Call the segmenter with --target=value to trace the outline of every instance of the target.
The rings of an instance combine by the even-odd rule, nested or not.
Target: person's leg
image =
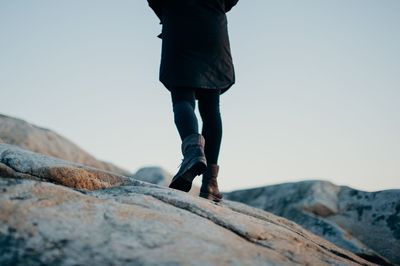
[[[220,111],[220,90],[203,89],[197,91],[198,99],[198,105],[200,114],[203,122],[202,133],[205,139],[205,153],[208,164],[217,164],[219,155],[221,142],[222,138],[222,121]]]
[[[205,154],[207,162],[207,170],[203,173],[202,184],[199,196],[208,199],[215,201],[220,201],[223,197],[219,190],[217,180],[219,169],[218,160],[222,136],[222,122],[219,105],[220,95],[220,90],[200,90],[197,92],[199,103],[199,109],[203,122],[202,134],[204,135],[205,141]]]
[[[182,141],[188,136],[195,133],[198,133],[198,122],[197,118],[195,114],[195,100],[194,89],[181,87],[171,88],[171,94],[174,116],[174,121]]]
[[[204,149],[205,141],[203,136],[198,133],[198,122],[194,111],[195,109],[195,88],[175,88],[171,89],[171,93],[172,99],[175,123],[182,141],[181,149],[184,157],[180,166],[178,173],[173,178],[169,186],[171,188],[172,188],[188,192],[191,188],[193,179],[197,176],[205,172],[207,165]]]

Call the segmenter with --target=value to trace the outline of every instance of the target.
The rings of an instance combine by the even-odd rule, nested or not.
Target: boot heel
[[[221,201],[221,200],[223,196],[220,192],[218,188],[217,178],[219,170],[219,165],[215,164],[209,164],[207,167],[207,171],[203,174],[202,185],[200,189],[200,193],[199,196],[216,202]]]
[[[199,162],[195,164],[192,169],[192,173],[196,176],[198,176],[204,173],[207,169],[207,165],[203,162]]]

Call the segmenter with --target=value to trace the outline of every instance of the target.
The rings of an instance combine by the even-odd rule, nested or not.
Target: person
[[[179,169],[168,187],[187,192],[191,189],[194,178],[199,175],[203,175],[199,196],[214,201],[219,201],[223,198],[218,187],[217,178],[219,171],[218,159],[220,150],[222,135],[222,124],[220,110],[220,96],[228,90],[235,82],[235,74],[228,33],[227,13],[237,4],[238,0],[148,0],[149,5],[159,19],[162,26],[162,32],[157,37],[162,38],[161,60],[159,72],[159,80],[171,93],[172,106],[175,124],[182,142],[181,147],[183,158]],[[195,112],[196,100],[198,100],[199,112],[203,122],[201,135],[198,132],[198,122]]]

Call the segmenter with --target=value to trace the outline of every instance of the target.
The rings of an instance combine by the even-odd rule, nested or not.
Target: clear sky
[[[220,155],[220,186],[223,191],[308,179],[322,179],[368,191],[400,187],[400,0],[346,0],[328,1],[318,0],[292,1],[242,0],[228,15],[232,54],[236,71],[237,83],[221,97],[221,110],[223,122],[223,137]],[[172,174],[176,173],[181,160],[179,136],[174,124],[170,94],[158,80],[161,46],[159,22],[145,0],[24,1],[20,0],[0,0],[0,113],[21,118],[35,124],[55,130],[99,158],[112,162],[133,172],[144,166],[161,166]],[[200,177],[195,182],[200,185]]]

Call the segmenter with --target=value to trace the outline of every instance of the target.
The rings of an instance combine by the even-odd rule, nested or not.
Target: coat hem
[[[233,81],[224,86],[216,86],[198,85],[191,85],[193,84],[188,85],[182,84],[174,85],[168,84],[162,81],[160,81],[165,87],[167,89],[170,91],[171,91],[170,87],[175,86],[190,87],[204,89],[211,89],[209,90],[216,89],[220,89],[222,94],[232,87],[235,83],[235,81]]]

